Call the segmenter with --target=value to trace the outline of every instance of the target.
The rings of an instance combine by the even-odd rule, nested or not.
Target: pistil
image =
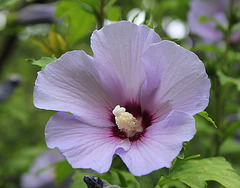
[[[112,112],[114,112],[113,113],[115,117],[115,121],[119,129],[124,131],[127,132],[129,138],[130,137],[134,135],[138,132],[142,132],[143,130],[142,126],[141,125],[141,118],[137,119],[130,113],[125,111],[127,110],[123,107],[119,107],[121,106],[117,105]]]

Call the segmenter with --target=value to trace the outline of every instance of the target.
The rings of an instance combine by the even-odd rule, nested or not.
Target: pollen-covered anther
[[[119,129],[127,132],[129,137],[133,136],[134,134],[138,132],[142,132],[143,130],[141,126],[141,119],[137,119],[130,113],[125,111],[127,110],[123,107],[119,107],[121,106],[117,105],[112,112],[114,113],[116,123]]]

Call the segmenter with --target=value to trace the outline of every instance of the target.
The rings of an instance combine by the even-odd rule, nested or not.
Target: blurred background
[[[51,62],[69,50],[83,50],[91,56],[90,39],[91,34],[95,29],[99,29],[104,25],[121,20],[128,20],[137,24],[145,24],[154,29],[163,40],[171,40],[196,53],[204,63],[212,84],[210,102],[206,110],[218,127],[217,129],[208,121],[199,115],[195,116],[196,121],[197,133],[193,140],[186,146],[185,155],[188,156],[200,154],[201,158],[213,156],[224,156],[239,173],[240,171],[240,109],[239,105],[240,77],[240,1],[236,0],[180,0],[66,0],[0,0],[0,187],[7,188],[15,188],[19,187],[26,188],[51,187],[74,187],[72,178],[67,178],[73,171],[66,162],[60,162],[55,172],[51,164],[64,159],[57,151],[49,151],[45,145],[44,136],[44,131],[47,121],[55,112],[37,109],[33,104],[33,87],[38,72],[44,64]],[[46,176],[42,172],[45,167],[48,171]]]

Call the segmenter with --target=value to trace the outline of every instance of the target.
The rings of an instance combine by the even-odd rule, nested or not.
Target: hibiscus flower
[[[91,39],[91,45],[94,56],[92,57],[81,51],[75,51],[67,52],[54,62],[47,65],[45,69],[39,72],[34,89],[34,103],[36,107],[49,110],[61,111],[51,117],[47,124],[45,132],[47,147],[52,148],[57,147],[66,158],[73,168],[89,168],[101,173],[107,172],[111,165],[113,155],[119,155],[132,174],[136,176],[144,175],[161,168],[165,167],[169,168],[173,159],[179,154],[183,142],[191,140],[196,132],[193,115],[204,110],[208,103],[210,84],[203,64],[195,54],[170,41],[162,41],[158,34],[146,26],[139,26],[126,21],[122,21],[117,23],[105,26],[101,29],[93,32]]]
[[[45,151],[38,156],[35,160],[34,163],[27,172],[23,174],[20,178],[20,182],[21,188],[40,188],[48,185],[48,187],[54,187],[55,176],[54,171],[55,173],[55,166],[50,166],[59,161],[64,160],[64,158],[60,153],[53,150],[49,150],[51,151]]]
[[[209,43],[218,41],[223,39],[224,37],[224,33],[218,28],[217,24],[225,25],[223,26],[227,27],[228,23],[227,14],[229,14],[229,11],[230,1],[222,0],[192,0],[190,6],[190,10],[188,14],[188,22],[191,32],[200,36],[205,42]],[[237,42],[240,38],[240,25],[238,24],[237,24],[235,29],[232,33],[231,38],[231,42]],[[238,0],[234,0],[234,5],[239,11],[240,7],[240,1]],[[202,22],[200,21],[201,17],[205,17],[210,20],[208,21]]]

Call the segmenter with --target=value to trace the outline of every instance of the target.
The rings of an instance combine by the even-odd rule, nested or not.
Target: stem
[[[231,36],[231,30],[233,25],[232,24],[232,18],[233,4],[233,0],[230,0],[229,11],[228,24],[228,28],[225,35],[226,36],[225,38],[225,42],[226,46],[225,47],[225,51],[223,57],[222,63],[221,64],[222,68],[225,68],[224,65],[227,65],[227,60],[226,62],[227,58],[227,57],[229,49]],[[229,66],[225,66],[227,67]]]
[[[99,12],[96,13],[97,21],[97,29],[98,29],[102,28],[104,24],[104,20],[105,16],[104,11],[105,0],[99,0],[100,5],[100,9]]]
[[[17,35],[15,34],[8,34],[10,35],[6,35],[3,40],[3,44],[1,44],[2,51],[1,49],[0,54],[0,74],[1,72],[4,68],[5,63],[7,63],[8,58],[9,58],[15,49],[17,45]]]
[[[224,112],[223,106],[222,89],[221,85],[218,79],[216,81],[216,98],[217,102],[216,109],[217,110],[216,115],[217,115],[216,119],[216,123],[218,127],[218,129],[215,135],[215,141],[216,145],[215,156],[218,156],[219,155],[220,147],[222,142],[221,141],[220,135],[222,128],[222,119]]]
[[[217,156],[219,155],[220,147],[223,141],[220,134],[223,130],[223,119],[224,113],[225,99],[225,95],[224,93],[225,91],[221,84],[218,77],[215,82],[216,86],[216,99],[217,103],[216,108],[216,121],[218,128],[218,130],[216,134],[215,135],[216,148],[215,152],[215,156]],[[231,32],[232,26],[232,14],[233,4],[233,0],[230,0],[229,12],[228,23],[228,28],[226,33],[225,34],[225,43],[226,45],[225,50],[222,61],[220,62],[220,66],[219,68],[223,70],[226,66],[227,58],[230,45]]]

